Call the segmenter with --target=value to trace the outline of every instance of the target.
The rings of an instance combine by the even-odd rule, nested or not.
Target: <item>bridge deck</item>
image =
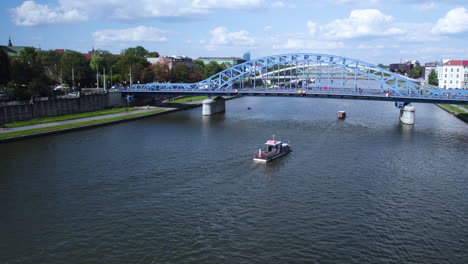
[[[419,103],[452,104],[468,105],[468,96],[455,96],[451,95],[445,96],[436,96],[432,95],[427,97],[421,96],[418,97],[414,96],[410,97],[406,96],[388,95],[381,92],[369,93],[334,91],[298,90],[282,90],[262,89],[254,90],[252,89],[243,91],[241,90],[224,90],[208,91],[197,89],[190,90],[186,89],[176,90],[178,89],[158,90],[152,91],[143,89],[139,90],[135,89],[129,90],[122,90],[123,94],[146,96],[165,95],[175,95],[196,96],[200,95],[209,96],[267,96],[294,97],[317,98],[348,99],[382,101],[396,102]]]

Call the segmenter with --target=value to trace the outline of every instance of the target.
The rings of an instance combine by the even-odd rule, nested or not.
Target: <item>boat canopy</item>
[[[281,141],[271,140],[269,140],[264,144],[269,145],[276,145],[282,143]]]

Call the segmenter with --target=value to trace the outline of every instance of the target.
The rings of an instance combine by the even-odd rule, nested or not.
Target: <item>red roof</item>
[[[445,62],[444,65],[455,66],[468,66],[468,60],[452,60]]]
[[[61,54],[65,52],[65,50],[63,49],[55,49],[56,52]]]

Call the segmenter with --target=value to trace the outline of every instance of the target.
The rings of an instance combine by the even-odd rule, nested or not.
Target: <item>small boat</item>
[[[257,162],[265,162],[265,163],[280,157],[287,154],[292,151],[289,143],[284,143],[280,141],[275,140],[273,135],[273,140],[269,140],[265,143],[266,147],[264,150],[260,149],[259,150],[257,154],[256,153],[253,160]]]

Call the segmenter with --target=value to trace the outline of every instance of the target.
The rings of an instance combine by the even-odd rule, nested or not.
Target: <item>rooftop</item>
[[[237,57],[200,57],[197,59],[202,60],[245,60],[245,59]]]
[[[445,61],[444,65],[451,66],[468,66],[468,60],[450,60],[446,62]]]

